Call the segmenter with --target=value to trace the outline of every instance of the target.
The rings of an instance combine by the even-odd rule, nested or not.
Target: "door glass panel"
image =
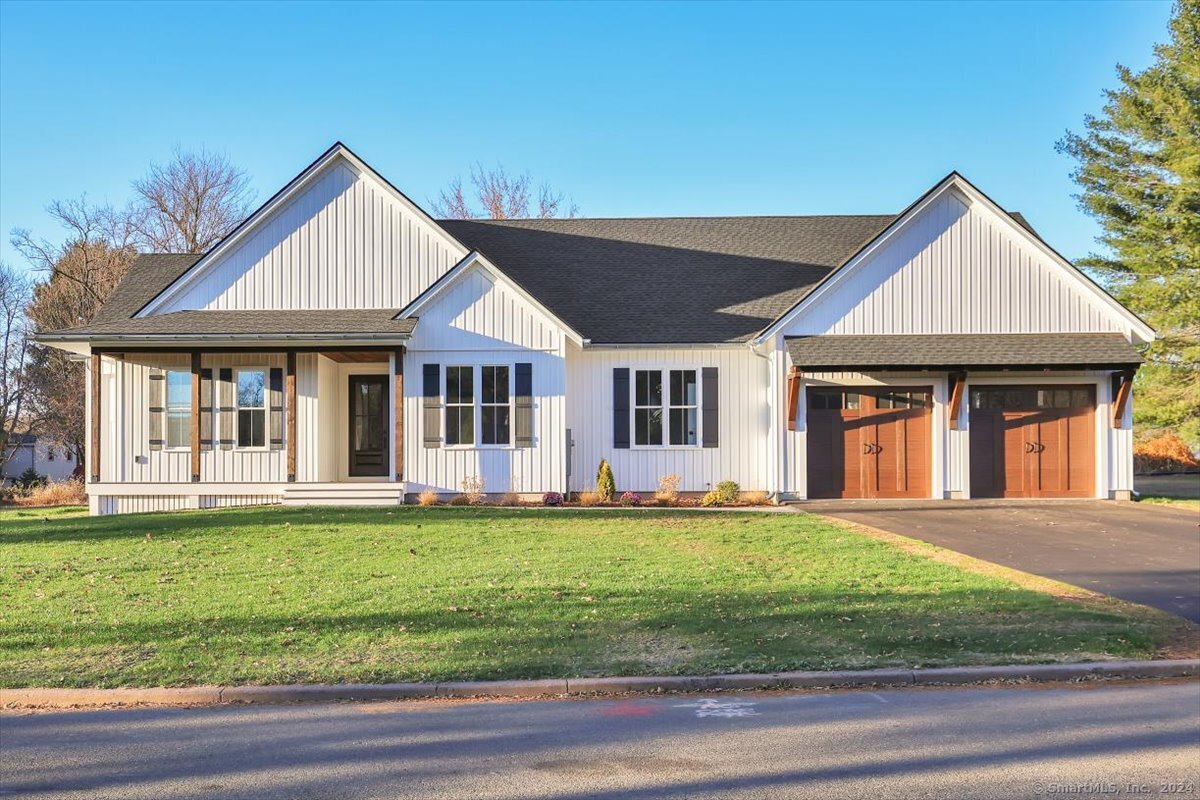
[[[854,410],[860,409],[860,395],[856,392],[846,392],[845,397],[844,408]]]

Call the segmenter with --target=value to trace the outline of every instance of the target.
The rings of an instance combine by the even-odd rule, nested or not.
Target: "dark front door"
[[[388,475],[388,416],[389,404],[387,375],[357,375],[349,377],[349,475],[353,477],[384,476]]]

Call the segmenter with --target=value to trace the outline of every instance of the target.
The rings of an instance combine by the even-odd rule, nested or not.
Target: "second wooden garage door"
[[[807,415],[808,496],[812,498],[928,497],[930,493],[931,431],[931,392],[930,388],[880,389],[856,388],[839,389],[809,389]]]
[[[1095,386],[1038,386],[982,386],[972,388],[970,394],[970,489],[972,497],[1093,497],[1095,480]]]

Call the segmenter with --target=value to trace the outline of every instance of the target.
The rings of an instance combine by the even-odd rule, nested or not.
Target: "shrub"
[[[598,505],[601,501],[598,493],[593,491],[583,491],[578,493],[578,501],[580,505],[586,507]]]
[[[448,505],[455,506],[463,506],[474,505],[470,496],[463,494],[457,494],[448,501]]]
[[[627,491],[620,496],[619,502],[623,506],[637,506],[641,505],[642,499],[638,493]]]
[[[551,491],[544,494],[542,500],[544,506],[554,507],[563,506],[563,497],[560,493]]]
[[[19,477],[14,480],[14,484],[17,489],[21,491],[27,491],[37,487],[46,485],[47,481],[46,477],[41,475],[31,466],[23,471]]]
[[[743,501],[750,505],[766,505],[769,500],[769,493],[765,491],[753,491],[745,493],[742,497]]]
[[[597,475],[596,492],[599,496],[601,501],[606,502],[612,502],[615,497],[615,481],[611,467],[609,463],[606,459],[602,459],[599,466]]]
[[[86,491],[82,480],[72,478],[61,481],[48,482],[43,479],[41,483],[26,489],[19,489],[14,491],[12,500],[18,506],[39,506],[78,505],[87,503]]]
[[[503,506],[514,507],[521,505],[521,500],[519,495],[514,492],[510,491],[503,494],[499,501],[499,505]]]
[[[675,474],[670,474],[659,477],[659,486],[654,495],[655,499],[659,504],[668,505],[675,503],[678,499],[679,495],[679,490],[680,476]]]
[[[724,501],[720,492],[714,490],[706,493],[701,500],[700,505],[706,507],[715,507],[723,505]]]
[[[418,504],[425,507],[437,505],[439,501],[439,496],[437,492],[431,489],[427,489],[418,494]]]
[[[461,483],[462,495],[467,498],[467,503],[471,505],[478,505],[483,503],[485,499],[485,482],[483,478],[479,476],[466,476]]]
[[[740,491],[740,487],[738,483],[733,481],[722,481],[717,484],[716,491],[721,497],[723,503],[732,503],[737,501]]]
[[[1182,439],[1173,433],[1167,433],[1136,444],[1134,450],[1134,464],[1135,472],[1141,474],[1156,472],[1185,472],[1200,468],[1200,463]]]

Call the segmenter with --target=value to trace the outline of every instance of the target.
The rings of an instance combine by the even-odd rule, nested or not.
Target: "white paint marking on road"
[[[715,717],[721,717],[726,718],[756,716],[760,713],[752,707],[757,703],[749,701],[730,701],[724,702],[714,699],[706,699],[691,703],[674,705],[680,708],[695,708],[696,718]]]
[[[880,703],[885,704],[889,704],[889,701],[884,698],[878,694],[873,692],[868,695]]]

